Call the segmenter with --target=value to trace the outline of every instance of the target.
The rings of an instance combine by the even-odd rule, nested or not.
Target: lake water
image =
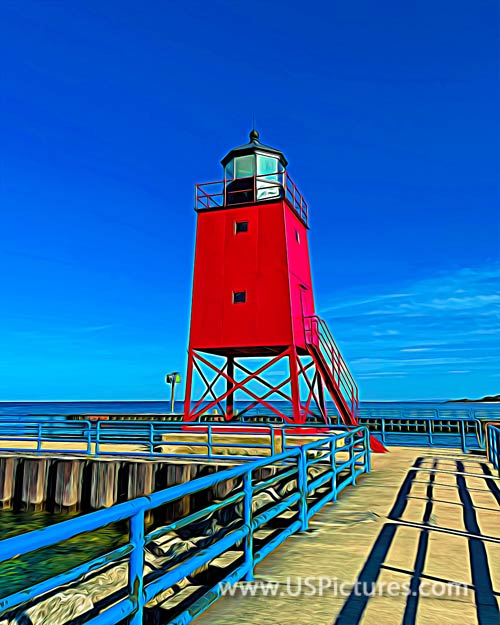
[[[166,401],[72,401],[68,402],[0,402],[0,418],[47,418],[53,420],[69,415],[148,414],[157,415],[168,414],[170,410],[170,403]],[[419,401],[421,402],[360,402],[360,414],[399,410],[449,410],[465,412],[472,411],[478,411],[484,419],[491,413],[493,419],[496,413],[500,413],[500,403],[469,402],[465,403],[457,402]],[[286,412],[290,412],[286,402],[270,402]],[[176,401],[175,406],[175,412],[182,413],[184,407],[182,401]],[[268,410],[260,408],[254,408],[251,414],[269,414]],[[327,401],[327,406],[333,411],[333,404]]]

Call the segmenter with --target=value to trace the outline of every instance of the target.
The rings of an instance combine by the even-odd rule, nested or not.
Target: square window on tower
[[[233,302],[234,304],[245,303],[246,301],[246,291],[240,291],[236,292],[237,291],[233,292]]]
[[[240,233],[244,233],[248,232],[248,221],[236,221],[235,224],[235,232],[236,234]]]

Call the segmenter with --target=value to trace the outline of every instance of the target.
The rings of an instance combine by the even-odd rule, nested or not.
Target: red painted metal
[[[306,225],[291,208],[287,200],[283,199],[275,202],[263,202],[242,206],[198,212],[191,320],[190,344],[193,348],[213,353],[226,354],[232,350],[236,356],[268,356],[270,349],[275,351],[294,344],[305,349],[302,307],[309,316],[314,310]],[[245,304],[233,304],[233,293],[242,291],[246,293]],[[248,222],[248,232],[235,233],[236,222]]]
[[[234,400],[236,394],[241,401],[238,418],[259,405],[271,416],[280,416],[285,422],[304,423],[310,414],[326,423],[332,422],[326,410],[324,390],[332,397],[341,420],[348,425],[357,425],[358,388],[325,322],[315,315],[308,243],[308,205],[286,171],[275,174],[242,179],[228,192],[229,184],[226,180],[196,185],[195,206],[197,213],[197,228],[189,347],[186,383],[185,421],[195,421],[214,410],[227,422],[235,417]],[[196,373],[204,389],[194,401],[193,379]],[[274,197],[260,201],[256,199],[264,183]],[[287,409],[280,409],[274,400],[284,401]],[[236,225],[246,222],[243,228]]]

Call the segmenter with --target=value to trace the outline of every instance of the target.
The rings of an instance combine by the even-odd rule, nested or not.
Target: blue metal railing
[[[5,420],[0,422],[0,451],[23,451],[41,453],[66,453],[105,456],[124,456],[176,458],[204,457],[210,459],[239,459],[247,457],[244,452],[251,450],[253,457],[273,456],[280,447],[281,433],[279,427],[262,423],[252,425],[248,437],[253,436],[253,440],[232,438],[230,434],[239,428],[241,433],[241,424],[233,423],[224,424],[216,423],[190,423],[143,421],[103,421],[93,422],[80,420],[63,422],[31,421],[22,422]]]
[[[359,423],[368,427],[373,435],[380,439],[384,445],[447,447],[461,447],[462,451],[484,449],[484,428],[480,420],[468,416],[464,417],[446,417],[442,415],[430,415],[406,416],[359,416]]]
[[[23,556],[37,550],[57,545],[80,534],[97,530],[115,522],[128,521],[129,534],[127,543],[111,552],[38,583],[27,589],[0,598],[0,615],[10,615],[66,584],[77,583],[80,578],[124,560],[128,562],[128,584],[113,599],[113,605],[105,607],[96,617],[94,612],[85,620],[85,614],[79,617],[79,622],[89,625],[115,624],[127,619],[129,625],[142,625],[145,606],[160,594],[206,565],[222,554],[237,547],[243,551],[243,558],[212,587],[204,589],[203,595],[169,619],[170,624],[188,624],[220,596],[223,584],[232,584],[242,579],[252,580],[254,567],[293,533],[306,530],[310,519],[327,503],[336,500],[339,493],[350,484],[355,484],[360,475],[370,470],[369,434],[366,428],[361,427],[288,449],[271,457],[252,461],[102,510],[0,541],[0,562]],[[235,513],[233,521],[225,526],[222,536],[216,534],[207,546],[187,552],[181,561],[170,563],[160,570],[144,574],[145,550],[150,542],[196,522],[212,518],[215,513],[232,506]],[[195,511],[164,526],[145,534],[145,513],[183,498],[222,485],[228,485],[226,496]],[[257,531],[290,510],[296,513],[274,532],[270,540],[263,543],[254,540]],[[289,480],[279,499],[262,506],[256,497],[267,488],[279,489],[285,478]]]
[[[247,434],[247,439],[253,434],[252,440],[242,440],[231,437],[231,432],[236,432],[238,423],[214,424],[153,422],[121,421],[103,421],[95,424],[95,455],[124,455],[119,448],[113,449],[113,445],[141,445],[143,450],[132,450],[133,455],[153,457],[184,457],[201,456],[210,459],[227,459],[244,457],[244,452],[251,449],[254,456],[273,456],[276,452],[276,429],[273,425],[259,424],[252,428],[252,432]]]
[[[487,441],[487,452],[489,461],[490,461],[499,473],[500,477],[500,427],[491,423],[486,425]]]
[[[0,423],[0,451],[14,451],[18,452],[22,450],[40,452],[70,452],[91,453],[93,439],[94,437],[92,423],[88,421],[51,421],[33,419],[20,421],[4,419]]]
[[[159,421],[42,421],[0,421],[0,451],[27,451],[31,453],[66,453],[99,456],[127,456],[169,458],[245,459],[271,456],[287,447],[287,438],[295,431],[302,434],[311,424],[299,425],[279,423],[267,423],[255,421],[253,417],[244,417],[242,422],[228,422],[186,423]],[[401,417],[399,413],[387,415],[363,415],[359,417],[360,424],[369,427],[371,433],[388,446],[418,446],[457,447],[465,451],[485,448],[484,422],[466,415],[462,417],[447,417],[443,414],[434,414],[432,410],[423,414]],[[342,425],[327,426],[315,423],[316,431],[326,434],[345,429]],[[232,432],[237,432],[243,436],[236,438],[230,437]]]
[[[484,434],[484,424],[479,419],[471,418],[445,418],[431,414],[410,417],[390,416],[359,416],[359,424],[368,427],[371,434],[388,446],[456,447],[464,451],[484,449],[485,445]],[[310,422],[303,425],[288,424],[283,428],[285,437],[295,428],[299,430],[314,426]],[[318,423],[314,428],[325,431],[339,431],[347,426],[334,424],[327,426]],[[253,423],[252,417],[247,417],[244,422]]]

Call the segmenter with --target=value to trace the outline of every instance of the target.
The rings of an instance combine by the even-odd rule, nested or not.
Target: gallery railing
[[[307,226],[308,220],[308,204],[287,172],[274,173],[250,176],[245,178],[223,180],[196,184],[195,191],[195,210],[200,211],[276,200],[285,199]]]

